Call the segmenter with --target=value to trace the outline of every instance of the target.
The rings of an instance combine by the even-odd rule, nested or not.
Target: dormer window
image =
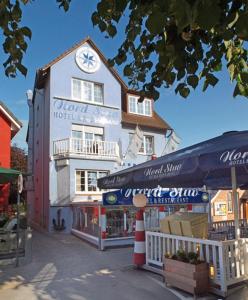
[[[139,96],[128,95],[128,101],[129,113],[130,113],[147,116],[152,116],[152,100],[145,98],[143,102],[138,102]]]

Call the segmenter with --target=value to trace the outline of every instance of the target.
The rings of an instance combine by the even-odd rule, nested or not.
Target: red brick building
[[[20,129],[22,127],[22,123],[13,115],[3,102],[0,101],[0,167],[6,168],[10,168],[10,161],[11,141],[12,139]],[[0,211],[2,211],[6,209],[8,204],[9,188],[9,184],[0,185]]]

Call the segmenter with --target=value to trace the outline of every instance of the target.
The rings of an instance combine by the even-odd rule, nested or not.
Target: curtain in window
[[[151,101],[149,100],[144,100],[144,114],[148,116],[151,116]]]
[[[81,98],[81,81],[76,79],[73,79],[72,84],[73,85],[72,88],[73,92],[72,95],[73,99],[76,99],[80,100]]]
[[[144,112],[144,111],[143,107],[144,109],[143,104],[142,102],[138,102],[137,100],[137,105],[138,111],[137,112],[138,114],[142,114],[143,116]]]
[[[136,113],[136,98],[134,97],[129,97],[129,112],[134,113]]]
[[[88,172],[88,191],[97,191],[97,172],[89,171]]]
[[[92,102],[92,91],[93,93],[92,88],[93,84],[90,82],[83,81],[83,100],[86,101]]]
[[[145,153],[149,155],[153,154],[154,151],[153,138],[152,136],[145,136],[145,144],[146,150],[145,148]]]
[[[85,171],[76,171],[76,191],[83,192],[81,191],[85,191]]]
[[[103,103],[103,89],[102,85],[98,84],[94,84],[94,102],[99,103]]]

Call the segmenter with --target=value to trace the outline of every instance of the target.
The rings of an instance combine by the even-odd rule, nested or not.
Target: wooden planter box
[[[209,272],[207,263],[202,263],[195,265],[167,258],[164,258],[164,269],[165,283],[173,286],[195,295],[204,293],[208,291],[208,278]]]

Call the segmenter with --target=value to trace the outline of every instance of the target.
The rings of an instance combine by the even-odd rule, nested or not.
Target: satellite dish
[[[141,208],[146,206],[147,201],[147,197],[143,194],[138,194],[134,196],[133,199],[133,203],[135,207]]]

